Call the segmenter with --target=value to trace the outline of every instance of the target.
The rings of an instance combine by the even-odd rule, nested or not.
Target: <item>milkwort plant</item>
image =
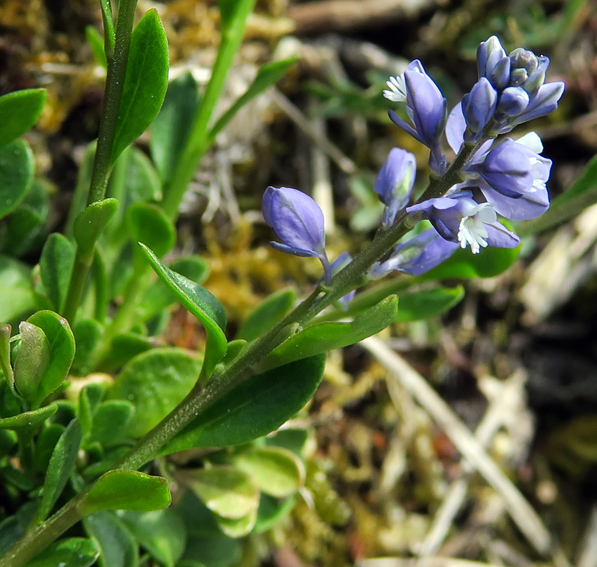
[[[150,9],[134,28],[135,0],[120,0],[116,17],[110,0],[101,0],[104,34],[89,29],[89,43],[107,71],[103,114],[98,138],[85,155],[64,236],[55,232],[42,239],[48,208],[43,186],[34,181],[32,151],[20,137],[36,122],[46,96],[40,88],[0,96],[0,216],[6,217],[0,263],[3,290],[0,335],[0,454],[4,496],[0,532],[0,567],[69,565],[135,566],[149,560],[165,566],[210,564],[210,553],[219,548],[218,565],[238,561],[238,537],[267,530],[289,511],[305,477],[300,451],[306,433],[298,429],[272,434],[310,399],[322,378],[325,353],[371,336],[401,317],[395,294],[419,282],[464,275],[487,276],[503,272],[515,258],[519,239],[501,219],[519,221],[544,216],[543,229],[575,213],[574,207],[547,214],[550,161],[542,156],[539,136],[506,137],[516,126],[554,111],[565,87],[561,82],[545,82],[549,60],[522,48],[506,53],[496,36],[480,44],[477,55],[478,82],[449,113],[445,98],[420,61],[413,61],[402,75],[390,78],[384,96],[398,107],[404,103],[408,122],[391,109],[390,119],[429,149],[430,183],[414,201],[415,156],[400,148],[392,149],[373,186],[385,207],[382,224],[369,246],[353,258],[345,253],[331,262],[325,249],[323,213],[310,197],[297,189],[268,187],[263,198],[262,215],[277,237],[273,247],[288,254],[319,258],[323,267],[322,280],[308,297],[297,304],[294,291],[275,293],[255,309],[232,338],[226,334],[226,314],[221,303],[202,285],[209,267],[195,255],[162,261],[175,245],[175,217],[184,192],[207,149],[240,108],[279,79],[294,61],[280,61],[263,66],[248,90],[215,121],[212,116],[255,0],[219,0],[222,40],[210,79],[200,97],[190,75],[167,84],[168,55],[166,38],[157,13]],[[200,353],[154,345],[176,299],[203,324],[207,342]],[[425,318],[448,308],[462,297],[463,289],[435,287],[433,307],[409,317]],[[40,264],[32,270],[16,258],[41,246]],[[150,126],[150,159],[131,145]],[[183,466],[164,459],[165,455],[199,448]],[[412,276],[374,282],[394,270]],[[444,152],[443,137],[456,156],[449,162]],[[172,506],[169,486],[177,486],[178,497]],[[10,257],[7,242],[18,243]]]

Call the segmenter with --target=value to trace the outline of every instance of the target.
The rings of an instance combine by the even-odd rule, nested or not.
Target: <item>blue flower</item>
[[[283,243],[271,242],[272,247],[280,251],[297,256],[319,258],[323,265],[325,282],[329,284],[331,277],[330,266],[325,249],[324,218],[321,209],[313,199],[304,193],[295,189],[285,187],[277,188],[269,186],[265,191],[262,203],[262,211],[265,221]]]
[[[550,113],[556,109],[564,90],[564,82],[545,83],[546,74],[550,61],[548,57],[535,55],[532,51],[517,47],[508,56],[495,35],[480,44],[477,53],[477,62],[479,78],[486,77],[498,93],[498,100],[493,131],[494,135],[508,133],[517,125]]]
[[[550,202],[546,184],[550,175],[552,161],[539,155],[542,148],[541,140],[536,133],[530,133],[516,141],[509,138],[489,151],[481,161],[473,161],[466,166],[464,172],[468,179],[467,184],[474,182],[481,190],[487,201],[491,203],[497,212],[504,217],[514,220],[526,220],[542,215],[549,207]]]
[[[498,95],[496,91],[487,78],[481,77],[474,86],[470,93],[465,95],[462,100],[462,110],[467,123],[466,141],[476,142],[481,138],[484,128],[492,119],[496,110]]]
[[[369,275],[373,278],[380,278],[395,270],[417,276],[422,274],[437,266],[449,257],[459,248],[458,244],[442,238],[434,229],[430,228],[420,233],[408,241],[397,245],[389,258],[383,262],[377,262],[370,268]]]
[[[452,242],[458,242],[463,249],[470,245],[473,254],[479,253],[481,247],[492,246],[504,248],[515,248],[519,243],[519,238],[502,224],[497,221],[496,211],[491,203],[478,203],[473,199],[471,191],[463,191],[447,197],[434,198],[406,209],[408,213],[429,220],[440,235],[445,239]]]
[[[509,84],[511,61],[499,40],[496,36],[492,36],[486,42],[481,42],[477,50],[477,60],[478,74],[479,78],[486,77],[496,89],[501,90]]]
[[[438,87],[425,71],[424,67],[419,60],[414,60],[409,65],[406,71],[398,77],[390,77],[387,83],[388,89],[383,93],[386,98],[394,102],[406,102],[406,112],[413,125],[412,126],[403,121],[393,110],[388,111],[391,120],[431,150],[429,166],[440,176],[445,170],[445,158],[442,154],[439,142],[444,130],[447,117],[447,102]]]
[[[383,218],[383,226],[388,227],[394,223],[397,213],[404,209],[408,203],[413,188],[416,171],[416,160],[413,154],[398,148],[393,148],[390,152],[387,158],[379,172],[375,182],[374,188],[382,202],[386,205]]]

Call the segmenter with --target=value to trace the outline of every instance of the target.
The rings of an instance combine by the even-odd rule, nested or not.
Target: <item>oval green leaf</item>
[[[99,555],[99,551],[95,544],[91,539],[83,538],[70,538],[56,542],[49,546],[39,555],[27,564],[27,567],[54,567],[58,566],[79,567],[88,567],[94,564]]]
[[[126,219],[129,232],[133,241],[142,243],[152,249],[157,256],[161,257],[168,253],[174,246],[176,239],[176,231],[173,224],[159,206],[143,203],[137,203],[130,206],[127,212]]]
[[[46,226],[50,210],[48,193],[49,189],[49,183],[35,178],[24,199],[5,221],[4,229],[0,233],[0,250],[14,257],[19,257],[31,252],[37,252],[44,242],[46,235]]]
[[[84,498],[78,505],[79,512],[84,516],[103,510],[129,510],[143,512],[157,510],[168,507],[171,499],[167,480],[161,477],[152,476],[136,471],[113,470],[106,473],[98,479]]]
[[[147,12],[134,29],[132,34],[120,108],[110,162],[114,163],[123,150],[142,134],[156,117],[161,107],[166,92],[169,66],[167,37],[156,10],[152,9]]]
[[[226,315],[222,304],[208,291],[204,288],[165,266],[153,252],[146,246],[140,243],[141,247],[148,259],[154,270],[160,278],[174,293],[183,306],[193,314],[205,327],[207,335],[207,341],[202,372],[203,376],[210,376],[215,366],[222,358],[226,351],[227,343],[224,331],[226,324]]]
[[[521,246],[512,249],[491,247],[484,248],[477,254],[472,254],[470,249],[459,249],[448,259],[438,266],[427,272],[420,277],[420,281],[424,281],[455,278],[470,279],[479,277],[484,278],[495,277],[511,267],[518,257]]]
[[[452,288],[442,287],[438,287],[431,289],[416,291],[411,291],[400,294],[400,308],[397,312],[396,322],[407,322],[425,319],[438,315],[450,309],[460,302],[464,297],[464,288],[460,285]]]
[[[17,139],[31,128],[37,121],[43,109],[46,98],[46,93],[45,89],[27,89],[6,94],[0,97],[0,122],[3,126],[0,129],[0,148]]]
[[[237,339],[243,339],[249,342],[254,340],[269,330],[277,323],[289,312],[296,299],[296,291],[293,289],[286,289],[273,294],[267,298],[259,305],[255,309],[242,324],[236,336]]]
[[[101,403],[95,412],[92,419],[92,425],[88,440],[91,443],[96,442],[101,444],[105,448],[111,448],[120,445],[123,439],[126,435],[127,428],[134,414],[134,407],[130,402],[122,400],[112,400]]]
[[[252,480],[263,493],[280,498],[292,495],[300,489],[304,482],[305,476],[304,466],[301,460],[291,452],[279,447],[252,447],[233,456],[232,461],[235,467],[248,474]]]
[[[201,359],[193,353],[182,349],[170,348],[149,350],[136,356],[127,363],[117,378],[109,394],[110,399],[129,401],[136,410],[127,430],[128,435],[139,437],[155,426],[179,404],[195,385],[201,369]]]
[[[240,444],[265,435],[276,429],[299,411],[313,395],[322,378],[325,364],[325,356],[321,355],[300,360],[252,377],[221,397],[212,405],[199,415],[177,435],[170,440],[162,450],[162,455],[197,447],[208,447]]]
[[[118,208],[118,201],[112,198],[108,198],[94,203],[85,208],[77,217],[74,222],[73,230],[73,234],[78,246],[78,251],[81,256],[90,260],[93,254],[94,248],[99,236],[116,212]]]
[[[28,144],[22,140],[15,140],[0,148],[0,218],[4,217],[16,209],[17,207],[25,197],[32,185],[35,165],[33,155]]]
[[[43,400],[60,386],[66,378],[70,369],[74,357],[75,349],[74,336],[66,319],[51,311],[40,311],[29,317],[28,322],[42,329],[48,339],[50,347],[50,360],[39,382],[36,395],[33,401],[34,406],[40,405]]]
[[[256,509],[250,511],[247,515],[241,518],[227,518],[220,516],[216,516],[217,523],[222,532],[229,537],[234,538],[240,538],[246,536],[252,531],[256,524],[258,511]]]
[[[5,322],[11,322],[21,316],[34,310],[35,306],[35,301],[31,281],[31,269],[27,266],[19,261],[5,256],[0,256],[0,321]]]
[[[210,468],[181,470],[176,473],[176,478],[183,484],[191,489],[207,507],[210,511],[219,516],[231,519],[240,519],[252,512],[256,512],[259,504],[259,490],[248,474],[234,467],[228,466],[215,466]]]
[[[15,362],[14,374],[15,382],[15,386],[17,390],[27,402],[31,403],[36,397],[38,386],[42,376],[48,365],[50,358],[50,348],[48,340],[42,329],[26,321],[22,321],[19,326],[20,336],[21,340]]]
[[[276,367],[297,360],[354,344],[381,331],[395,320],[398,307],[398,299],[395,295],[383,300],[362,315],[356,318],[351,322],[327,322],[314,324],[292,336],[270,354],[264,362],[262,368],[267,369]]]
[[[184,551],[187,537],[185,525],[179,515],[173,509],[167,509],[143,513],[135,512],[127,512],[122,514],[121,518],[140,545],[146,549],[152,557],[167,567],[174,567]]]

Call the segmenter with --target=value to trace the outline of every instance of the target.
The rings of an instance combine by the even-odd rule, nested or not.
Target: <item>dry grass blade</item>
[[[428,557],[436,554],[444,541],[453,523],[465,500],[468,489],[470,474],[474,471],[469,462],[465,462],[462,466],[462,477],[453,482],[442,504],[436,514],[431,528],[419,551],[420,557]],[[504,383],[499,395],[494,397],[475,433],[475,438],[483,447],[487,447],[504,422],[506,416],[511,408],[516,407],[520,401],[521,393],[525,377],[522,372],[517,372]]]
[[[441,427],[464,457],[501,496],[511,517],[524,535],[537,551],[543,555],[548,555],[552,545],[550,534],[535,511],[516,487],[504,474],[486,452],[470,431],[426,381],[383,342],[374,337],[363,340],[362,345],[378,359],[416,400],[432,417]]]

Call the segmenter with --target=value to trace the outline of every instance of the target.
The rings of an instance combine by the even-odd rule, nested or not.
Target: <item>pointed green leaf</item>
[[[90,47],[96,63],[105,69],[107,69],[107,60],[104,43],[104,39],[101,33],[92,25],[87,25],[85,29],[86,40]]]
[[[89,433],[91,429],[94,415],[105,394],[106,389],[103,383],[92,383],[87,384],[80,390],[79,397],[79,410],[78,414],[82,429],[83,435],[86,437]]]
[[[281,60],[268,63],[260,68],[256,77],[245,93],[239,97],[225,113],[219,118],[210,131],[209,135],[211,140],[215,139],[219,132],[223,130],[235,116],[240,109],[257,96],[273,85],[285,75],[289,68],[297,62],[298,58],[291,58],[289,59]]]
[[[52,311],[40,311],[29,317],[28,322],[35,325],[43,330],[49,342],[50,348],[50,358],[49,363],[40,380],[36,396],[32,403],[37,407],[44,399],[61,385],[68,375],[74,356],[75,348],[74,337],[67,320]]]
[[[19,326],[20,335],[21,339],[18,352],[16,357],[14,373],[15,377],[15,385],[17,390],[27,402],[32,403],[37,397],[38,387],[42,377],[48,366],[50,359],[50,344],[43,330],[27,321],[22,321]]]
[[[250,342],[259,337],[271,328],[282,319],[291,308],[296,298],[296,291],[292,289],[287,289],[273,294],[264,300],[248,317],[241,326],[236,336],[237,339],[243,339]]]
[[[161,280],[157,280],[148,288],[142,300],[139,312],[139,316],[141,320],[145,321],[160,314],[176,301],[176,296]],[[209,268],[206,261],[197,256],[188,256],[178,258],[169,265],[169,268],[190,280],[199,284],[206,280],[209,273]]]
[[[256,0],[218,0],[218,5],[220,12],[222,31],[222,35],[228,34],[233,35],[232,31],[236,31],[239,26],[242,32],[244,28],[244,23],[248,15],[252,10]],[[242,40],[241,36],[238,41]]]
[[[79,512],[84,516],[103,510],[117,510],[150,511],[165,508],[170,504],[171,499],[167,480],[161,477],[152,476],[136,471],[114,470],[106,473],[97,480],[85,497],[78,505]]]
[[[162,348],[147,351],[136,356],[127,363],[117,378],[109,394],[109,398],[128,401],[135,407],[135,413],[128,427],[127,434],[136,437],[140,437],[156,425],[181,402],[197,382],[201,367],[201,358],[187,350],[172,348]]]
[[[111,159],[113,164],[123,150],[141,135],[149,126],[160,110],[167,89],[168,67],[168,47],[166,35],[156,10],[152,9],[147,12],[132,32],[126,75],[123,87],[122,101],[119,112]]]
[[[105,511],[96,513],[83,519],[83,523],[86,533],[99,545],[100,553],[98,564],[102,567],[138,567],[139,560],[138,547],[132,535],[126,526],[114,513]]]
[[[383,300],[364,314],[347,323],[339,322],[327,322],[314,324],[292,336],[270,354],[263,364],[263,368],[272,368],[296,360],[353,344],[360,341],[381,331],[394,321],[397,313],[398,299],[394,295]]]
[[[223,446],[239,444],[265,435],[275,430],[299,411],[313,395],[322,378],[325,364],[325,356],[321,355],[300,360],[252,377],[224,395],[198,416],[177,435],[168,442],[162,450],[162,455],[197,447]]]
[[[52,453],[45,478],[40,506],[36,514],[36,520],[39,522],[44,520],[48,516],[66,485],[70,476],[73,471],[80,446],[82,435],[81,426],[78,419],[74,419],[68,426],[58,441]]]
[[[10,340],[12,327],[8,324],[0,324],[0,376],[3,375],[12,390],[14,390],[14,374],[11,362]]]
[[[28,144],[22,140],[15,140],[0,148],[0,219],[14,211],[24,198],[31,187],[33,180],[35,164],[32,152]]]
[[[47,423],[36,440],[34,459],[34,467],[36,471],[45,474],[48,468],[52,454],[58,441],[65,430],[64,426],[57,424]],[[53,404],[48,407],[58,407]]]
[[[104,28],[104,40],[105,46],[104,51],[107,56],[114,57],[115,32],[111,4],[111,0],[100,0],[100,5],[102,13],[102,17]]]
[[[89,567],[95,562],[99,555],[99,551],[95,544],[92,540],[84,538],[70,538],[53,543],[49,546],[35,558],[27,564],[27,567],[55,567],[59,566],[70,567]]]
[[[232,461],[235,467],[247,473],[261,492],[278,498],[289,496],[298,491],[304,482],[305,470],[301,460],[290,451],[277,447],[252,447],[233,456]]]
[[[52,404],[35,410],[24,412],[14,416],[0,419],[0,429],[17,429],[21,428],[26,429],[35,429],[38,427],[50,417],[55,414],[58,409],[58,405]]]
[[[400,294],[400,308],[397,314],[396,321],[405,322],[420,320],[429,318],[440,314],[450,309],[460,302],[464,296],[464,289],[461,285],[453,288],[439,287],[425,290],[404,292]]]
[[[184,551],[187,537],[185,525],[179,515],[173,510],[169,508],[162,510],[143,513],[135,512],[125,512],[121,518],[140,545],[146,549],[153,558],[167,567],[174,567]]]
[[[2,124],[0,131],[0,148],[15,140],[29,130],[37,121],[43,109],[46,98],[46,93],[45,89],[27,89],[6,94],[0,97],[0,124]]]
[[[224,331],[226,324],[226,316],[223,306],[210,292],[165,266],[151,250],[142,244],[140,244],[154,270],[164,283],[174,292],[181,304],[195,316],[205,327],[207,334],[207,341],[204,362],[205,367],[202,371],[203,376],[210,376],[215,364],[221,360],[225,353],[227,343]]]
[[[238,519],[242,518],[251,512],[257,510],[259,503],[259,490],[247,473],[230,466],[215,466],[210,468],[198,469],[186,469],[176,472],[176,478],[186,486],[190,487],[206,506],[210,510],[219,516],[232,519]]]
[[[199,103],[198,87],[191,73],[186,73],[169,83],[163,105],[151,128],[151,136],[150,149],[152,157],[163,183],[169,182],[178,164],[183,153]]]
[[[93,254],[94,248],[99,236],[116,212],[118,207],[118,200],[109,198],[94,203],[84,209],[77,217],[74,222],[73,231],[74,237],[77,243],[79,251],[82,257],[91,259]]]
[[[129,232],[133,241],[143,243],[154,251],[157,256],[161,257],[168,253],[174,246],[176,239],[176,231],[174,226],[159,206],[143,203],[137,203],[130,206],[127,212],[126,218]]]
[[[68,288],[75,257],[75,249],[73,244],[64,236],[58,233],[53,233],[49,235],[44,246],[40,260],[40,274],[45,290],[54,310],[61,313]]]

